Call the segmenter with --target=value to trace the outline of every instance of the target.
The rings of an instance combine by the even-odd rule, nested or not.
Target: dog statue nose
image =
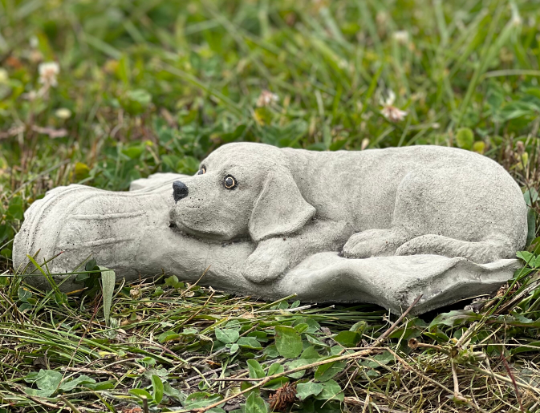
[[[182,199],[188,196],[188,188],[183,182],[179,181],[175,181],[174,183],[173,181],[173,195],[175,202],[177,202]]]

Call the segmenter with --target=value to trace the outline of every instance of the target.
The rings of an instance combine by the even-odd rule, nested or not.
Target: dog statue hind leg
[[[478,263],[485,263],[504,258],[512,258],[517,250],[524,247],[526,239],[526,207],[522,201],[521,191],[509,175],[503,172],[501,167],[492,162],[485,162],[483,168],[473,167],[428,169],[411,172],[405,176],[398,188],[391,228],[371,229],[352,235],[344,247],[343,255],[349,258],[366,258],[372,256],[431,254],[453,257],[463,257]]]

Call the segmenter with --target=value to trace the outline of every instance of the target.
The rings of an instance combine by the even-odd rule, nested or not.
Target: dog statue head
[[[287,165],[287,160],[281,150],[273,146],[253,143],[232,143],[221,147],[209,155],[201,164],[200,169],[196,175],[187,179],[173,183],[173,196],[176,203],[170,212],[171,224],[184,232],[198,237],[224,241],[249,237],[256,242],[270,237],[291,234],[302,228],[315,214],[315,208],[305,200],[299,190]]]

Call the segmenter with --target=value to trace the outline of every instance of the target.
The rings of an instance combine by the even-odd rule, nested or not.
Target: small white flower
[[[383,107],[381,110],[381,114],[387,119],[392,122],[398,122],[403,120],[407,114],[407,112],[393,106],[396,97],[393,91],[389,90],[386,98],[381,97],[380,102]]]
[[[31,49],[32,48],[37,48],[39,44],[38,38],[36,36],[32,36],[29,41]]]
[[[256,103],[258,107],[268,106],[279,101],[279,96],[267,90],[263,90],[258,98]]]
[[[60,70],[58,63],[54,62],[46,62],[40,64],[38,68],[39,76],[39,82],[46,86],[53,86],[53,87],[57,86],[57,75],[59,74]]]
[[[393,37],[398,43],[403,44],[407,44],[409,41],[409,34],[407,31],[401,30],[403,31],[397,31],[393,33]]]
[[[385,106],[381,111],[382,115],[387,119],[392,122],[398,122],[403,120],[407,114],[407,112],[392,106]]]
[[[59,118],[62,119],[68,119],[70,116],[71,118],[71,112],[69,109],[65,108],[60,108],[55,111],[55,115]]]
[[[7,70],[0,68],[0,84],[2,83],[6,83],[8,81],[9,77]]]
[[[383,106],[392,106],[395,100],[395,93],[391,90],[389,90],[388,89],[386,98],[385,98],[381,96],[380,100],[380,104]]]

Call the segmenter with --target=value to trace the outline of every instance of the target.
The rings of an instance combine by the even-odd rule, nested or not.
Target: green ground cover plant
[[[533,412],[540,411],[540,294],[539,279],[540,259],[538,183],[540,179],[540,6],[531,0],[367,0],[345,1],[315,0],[225,0],[177,1],[155,0],[0,0],[0,412],[225,412]],[[13,267],[11,259],[13,239],[23,220],[23,210],[53,187],[77,182],[110,190],[127,190],[130,181],[157,172],[196,173],[200,159],[223,143],[249,141],[316,150],[349,150],[427,144],[454,146],[488,155],[504,166],[521,186],[529,208],[528,250],[517,253],[524,266],[504,288],[464,309],[467,302],[419,317],[394,317],[375,305],[336,306],[299,303],[293,296],[273,303],[227,294],[161,274],[133,285],[111,284],[112,273],[103,271],[94,260],[86,263],[86,289],[76,294],[35,291]]]

